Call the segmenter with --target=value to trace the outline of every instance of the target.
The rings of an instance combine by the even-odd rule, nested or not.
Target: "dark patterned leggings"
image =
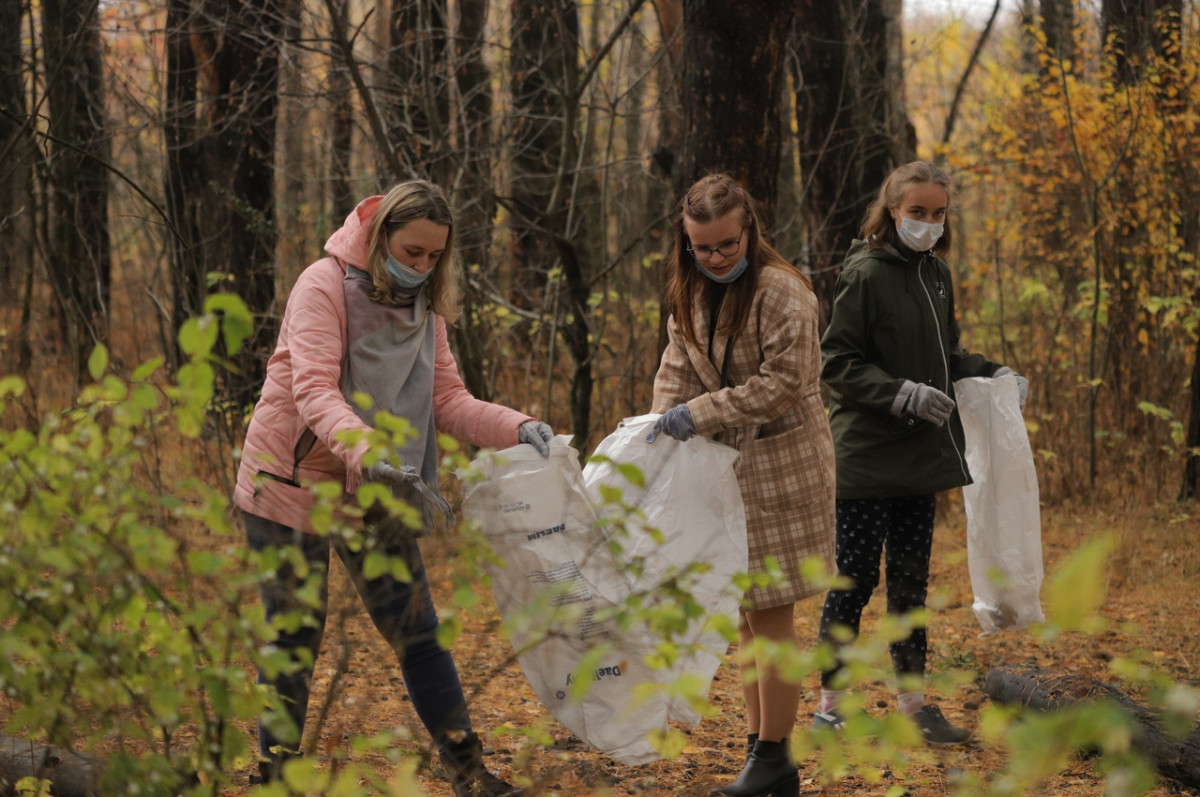
[[[820,626],[820,641],[833,642],[832,627],[839,625],[848,628],[857,636],[862,614],[879,582],[881,551],[886,557],[887,613],[899,615],[924,607],[927,593],[936,501],[936,495],[880,499],[837,499],[836,559],[839,574],[853,580],[853,587],[846,590],[829,590],[824,604]],[[891,643],[889,649],[897,676],[924,676],[927,648],[926,629],[916,627],[907,638]],[[836,681],[841,666],[822,673],[822,687],[827,688],[845,688]]]

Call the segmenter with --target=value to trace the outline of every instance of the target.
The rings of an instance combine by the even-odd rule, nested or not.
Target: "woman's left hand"
[[[1007,375],[1011,375],[1015,377],[1017,383],[1019,398],[1019,407],[1023,411],[1028,395],[1028,388],[1029,384],[1028,379],[1019,374],[1012,369],[1006,366],[1002,366],[993,373],[993,378],[996,378]]]

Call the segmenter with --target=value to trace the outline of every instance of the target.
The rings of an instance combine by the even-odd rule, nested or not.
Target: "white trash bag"
[[[696,713],[655,691],[638,690],[639,684],[671,684],[686,673],[705,678],[710,683],[727,643],[718,635],[702,635],[702,623],[696,622],[693,638],[709,645],[701,656],[684,657],[670,670],[653,670],[644,661],[658,641],[644,628],[618,630],[604,615],[643,585],[621,568],[592,498],[603,482],[621,490],[626,503],[637,503],[639,491],[606,465],[581,470],[569,436],[559,435],[551,444],[551,457],[544,461],[530,446],[517,446],[476,460],[464,472],[464,516],[478,524],[503,565],[489,567],[495,597],[523,670],[540,701],[568,731],[625,764],[642,764],[660,757],[647,740],[650,730],[666,731],[670,720],[696,722]],[[736,504],[704,519],[696,528],[663,529],[667,541],[689,536],[688,547],[652,544],[644,528],[632,529],[629,537],[614,534],[624,561],[632,550],[645,557],[644,584],[679,565],[676,555],[712,556],[714,568],[691,587],[692,594],[707,607],[736,617],[737,597],[729,590],[740,547],[741,571],[746,569],[744,512],[732,468],[736,452],[705,439],[684,445],[667,437],[646,445],[643,431],[640,445],[607,447],[614,462],[631,462],[644,470],[647,486],[644,495],[655,501],[666,495],[658,482],[671,482],[676,460],[707,459],[707,474],[687,492],[695,501],[702,491]],[[586,660],[591,685],[580,699],[573,694],[574,677]],[[661,507],[646,507],[647,522],[656,522]],[[594,661],[588,654],[607,646],[612,650]],[[704,539],[712,540],[712,550],[704,548]]]
[[[998,378],[968,378],[955,381],[955,391],[966,440],[966,458],[974,483],[963,488],[967,525],[968,566],[974,594],[973,609],[984,633],[1020,629],[1045,619],[1038,596],[1043,578],[1039,493],[1031,448],[1019,405],[1016,377],[1008,375]]]
[[[692,562],[705,562],[709,570],[690,581],[689,591],[710,616],[724,615],[736,624],[741,595],[732,585],[734,575],[748,571],[748,559],[745,512],[733,467],[739,455],[733,448],[698,437],[682,443],[662,433],[649,445],[646,439],[659,415],[645,415],[625,419],[594,451],[593,458],[604,457],[611,462],[590,462],[583,468],[583,478],[596,513],[603,519],[621,516],[618,507],[606,505],[601,494],[604,485],[621,489],[623,503],[639,508],[645,519],[625,518],[626,533],[613,541],[621,548],[618,558],[622,564],[641,559],[641,577],[633,589],[652,589]],[[698,621],[679,642],[696,646],[697,653],[670,670],[658,670],[656,681],[669,685],[682,670],[700,676],[705,684],[711,683],[728,645],[722,635]],[[682,700],[670,708],[671,719],[694,724],[700,716]],[[645,485],[638,487],[620,475],[617,465],[635,464],[643,475]],[[652,528],[662,534],[658,542]]]

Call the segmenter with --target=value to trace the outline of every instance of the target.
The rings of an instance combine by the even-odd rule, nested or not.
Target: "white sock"
[[[823,713],[828,713],[838,707],[841,697],[845,694],[845,690],[830,690],[822,689],[820,700],[818,707],[818,712]]]
[[[923,691],[903,693],[899,694],[897,700],[899,710],[906,715],[911,715],[923,707],[925,703],[924,695]]]

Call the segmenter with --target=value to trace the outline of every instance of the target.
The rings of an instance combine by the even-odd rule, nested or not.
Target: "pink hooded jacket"
[[[246,434],[233,502],[243,511],[307,532],[313,531],[310,516],[314,500],[307,486],[320,481],[355,484],[360,476],[367,447],[365,440],[352,448],[338,439],[340,432],[369,429],[344,398],[340,385],[347,327],[343,281],[346,262],[366,271],[368,230],[381,196],[363,200],[324,246],[330,256],[311,264],[299,277],[288,299],[275,350],[268,363],[266,381]],[[449,345],[444,319],[434,314],[436,355],[433,395],[434,423],[439,432],[480,447],[503,448],[518,444],[517,427],[531,416],[472,397],[461,380]]]

